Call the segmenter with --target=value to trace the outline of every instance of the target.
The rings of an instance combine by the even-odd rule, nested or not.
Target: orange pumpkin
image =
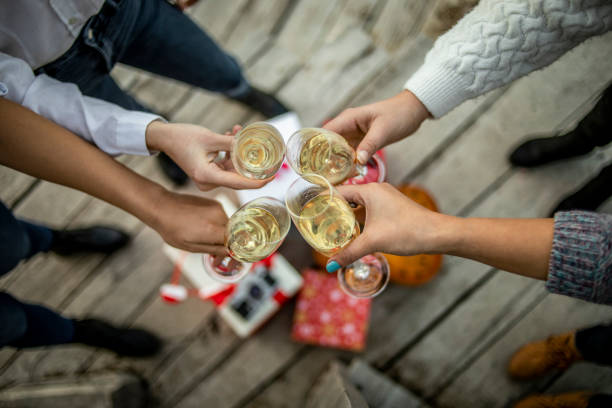
[[[423,254],[411,256],[401,256],[385,254],[390,266],[391,277],[390,278],[392,282],[404,285],[415,286],[421,285],[429,281],[436,275],[440,268],[442,263],[442,255],[436,254]],[[438,211],[437,207],[432,197],[427,191],[420,187],[407,184],[397,187],[400,192],[421,205],[433,211]],[[324,269],[327,262],[328,258],[312,250],[315,263]]]

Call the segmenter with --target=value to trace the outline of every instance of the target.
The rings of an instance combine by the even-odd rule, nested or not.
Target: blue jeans
[[[90,18],[71,48],[56,60],[40,68],[36,73],[44,73],[61,81],[76,83],[84,94],[111,102],[130,110],[148,110],[119,88],[109,73],[115,64],[119,62],[212,91],[222,93],[231,98],[243,96],[250,90],[250,86],[242,74],[239,64],[219,47],[208,35],[184,14],[163,0],[107,0],[100,13]]]
[[[74,330],[72,321],[42,306],[23,303],[6,293],[0,291],[0,347],[8,345],[20,348],[66,343],[72,340]],[[53,238],[53,233],[51,229],[15,218],[11,211],[0,202],[0,276],[8,273],[23,260],[27,259],[40,252],[44,252],[50,249]]]

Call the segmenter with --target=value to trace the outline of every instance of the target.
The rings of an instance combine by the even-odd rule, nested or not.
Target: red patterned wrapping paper
[[[363,350],[365,346],[371,305],[371,299],[356,299],[343,292],[339,285],[335,274],[328,274],[312,270],[308,270],[303,273],[304,285],[299,295],[295,310],[292,337],[296,341],[328,347],[339,348],[357,351]]]

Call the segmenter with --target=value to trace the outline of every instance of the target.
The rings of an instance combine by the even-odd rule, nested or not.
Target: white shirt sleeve
[[[612,28],[612,3],[608,0],[481,0],[479,4],[449,31],[438,39],[426,57],[425,62],[407,82],[404,87],[414,93],[435,118],[442,116],[464,101],[509,83],[520,77],[550,64],[566,52],[591,36],[604,33]]]
[[[25,61],[0,52],[0,89],[4,89],[5,98],[20,104],[66,128],[111,155],[123,154],[147,155],[151,154],[147,148],[145,136],[146,127],[153,121],[162,118],[153,114],[126,110],[114,104],[83,95],[75,84],[62,82],[45,75],[35,76],[31,68]]]

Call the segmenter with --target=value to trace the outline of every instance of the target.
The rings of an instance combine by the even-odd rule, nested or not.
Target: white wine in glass
[[[265,179],[274,176],[282,164],[285,153],[285,144],[283,138],[275,127],[265,122],[256,122],[247,126],[239,131],[234,138],[231,157],[233,165],[237,172],[246,177],[254,179]]]
[[[329,130],[320,128],[303,128],[294,133],[287,142],[287,159],[294,171],[302,176],[311,173],[322,176],[328,180],[332,185],[336,185],[357,174],[356,156],[354,150],[343,137]]]
[[[225,282],[234,282],[242,278],[250,268],[250,263],[260,261],[275,252],[282,243],[290,228],[290,219],[286,209],[281,201],[270,197],[261,197],[246,203],[229,218],[226,230],[225,245],[230,255],[224,258],[219,265],[215,265],[212,255],[204,255],[203,261],[206,272],[214,279]]]
[[[302,179],[296,180],[288,189],[285,200],[286,207],[298,230],[304,238],[315,250],[328,257],[334,255],[358,236],[360,232],[359,225],[349,204],[331,184],[324,177],[313,174],[305,174]],[[373,297],[380,293],[387,285],[389,278],[389,267],[385,257],[377,253],[372,255],[368,255],[343,268],[338,271],[338,279],[343,290],[350,295],[356,297]]]

